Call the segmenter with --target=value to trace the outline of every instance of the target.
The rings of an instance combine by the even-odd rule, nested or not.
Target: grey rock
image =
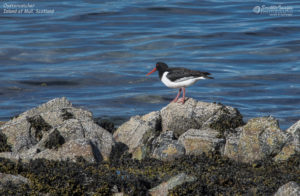
[[[174,136],[172,131],[166,131],[168,132],[163,132],[160,136],[155,139],[152,144],[152,157],[163,161],[171,161],[184,155],[185,153],[185,149],[183,145],[177,140],[175,140]]]
[[[15,185],[29,184],[30,183],[29,179],[24,177],[20,175],[14,175],[2,173],[0,173],[0,188],[4,188],[2,187],[6,185],[9,183],[11,183]]]
[[[296,151],[299,152],[300,152],[300,120],[298,121],[289,128],[286,132],[292,135],[293,139],[293,143],[295,146]]]
[[[219,104],[202,102],[189,98],[184,104],[176,103],[171,103],[165,107],[161,110],[162,124],[162,131],[173,131],[176,138],[188,130],[192,129],[211,128],[221,132],[231,129],[235,128],[244,124],[242,120],[242,116],[237,109]]]
[[[25,151],[29,149],[31,147],[36,144],[36,140],[32,140],[35,138],[32,138],[31,133],[31,124],[24,118],[20,117],[20,119],[16,118],[12,120],[7,122],[4,126],[2,126],[0,131],[7,136],[7,143],[12,146],[12,151]]]
[[[124,196],[128,195],[123,192],[117,192],[119,193],[114,193],[111,195],[116,196]]]
[[[57,111],[66,108],[72,107],[72,103],[68,101],[65,97],[61,97],[63,98],[56,98],[51,100],[46,103],[34,108],[27,111],[18,116],[18,118],[24,116],[22,117],[33,116],[37,114],[46,112]]]
[[[150,113],[145,115],[141,117],[142,116],[135,116],[130,118],[130,120],[121,125],[114,133],[113,137],[114,137],[115,141],[124,143],[128,146],[130,154],[136,150],[140,147],[147,143],[150,139],[154,138],[160,130],[161,117],[159,112],[152,112]]]
[[[300,186],[295,182],[292,181],[280,187],[276,193],[275,192],[274,196],[299,196],[300,194]]]
[[[181,173],[171,178],[167,181],[162,183],[155,187],[149,190],[150,195],[155,196],[166,196],[168,195],[168,191],[173,189],[173,188],[186,182],[192,182],[196,180],[196,177],[188,175],[184,173]]]
[[[239,158],[241,152],[239,150],[239,144],[240,136],[243,130],[242,127],[240,127],[235,129],[236,132],[229,133],[226,137],[226,141],[224,149],[224,151],[223,155],[233,159],[237,161],[241,158]]]
[[[64,161],[68,160],[72,161],[76,161],[79,156],[83,157],[86,161],[93,162],[98,162],[103,160],[103,158],[100,152],[94,145],[90,140],[84,139],[78,139],[74,140],[70,140],[64,144],[58,149],[57,150],[53,149],[46,149],[36,154],[31,158],[35,159],[44,158],[50,160],[57,160]],[[26,154],[23,154],[23,157],[27,157]]]
[[[281,131],[278,125],[278,121],[272,117],[262,117],[258,118],[250,119],[246,125],[237,129],[235,134],[229,134],[226,140],[224,155],[237,161],[246,162],[251,162],[269,157],[273,157],[277,155],[281,150],[283,146],[287,141],[287,137],[285,133]]]
[[[90,119],[90,120],[82,122],[82,126],[85,131],[85,138],[88,138],[91,142],[91,144],[96,148],[94,149],[100,152],[102,157],[104,160],[108,160],[112,149],[112,147],[115,143],[113,139],[112,134],[107,131],[93,122],[93,119]]]
[[[0,127],[6,123],[6,121],[0,121]]]
[[[15,159],[21,158],[25,160],[40,158],[59,160],[63,160],[70,159],[75,161],[77,156],[81,156],[87,160],[93,162],[95,161],[108,160],[114,142],[111,134],[107,131],[94,123],[91,112],[78,108],[72,107],[72,104],[65,98],[57,98],[23,113],[1,126],[0,131],[6,135],[8,144],[12,146],[12,153],[0,153],[0,156]]]
[[[204,151],[204,153],[213,152],[219,152],[223,153],[223,151],[225,144],[225,139],[221,137],[220,133],[218,131],[208,128],[204,128],[202,129],[191,129],[181,135],[178,140],[185,147],[186,153],[186,154],[191,155],[201,155]]]
[[[151,141],[150,140],[145,144],[139,145],[132,153],[132,157],[133,159],[142,160],[147,157],[149,157],[151,150],[151,145],[149,145]]]
[[[288,138],[287,141],[281,150],[274,158],[275,161],[285,161],[289,159],[291,157],[297,154],[300,154],[300,120],[297,122],[288,129],[286,130],[287,138]]]

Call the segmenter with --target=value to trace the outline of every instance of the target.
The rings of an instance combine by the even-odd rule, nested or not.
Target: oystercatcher
[[[167,87],[172,88],[180,88],[176,97],[172,102],[177,102],[179,97],[181,93],[181,91],[183,91],[183,95],[181,101],[183,105],[185,101],[185,87],[187,87],[202,79],[213,79],[213,77],[209,77],[210,73],[193,70],[190,70],[185,68],[179,67],[169,68],[167,64],[162,62],[157,62],[155,68],[147,74],[147,76],[153,73],[153,72],[158,71],[158,74],[160,79]]]

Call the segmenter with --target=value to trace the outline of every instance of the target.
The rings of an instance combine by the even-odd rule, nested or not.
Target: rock
[[[93,147],[94,156],[95,154],[96,150],[100,153],[103,158],[103,160],[108,160],[112,147],[115,143],[113,140],[112,134],[107,131],[96,124],[94,123],[92,117],[90,120],[82,122],[82,126],[85,132],[84,133],[84,137],[89,139],[94,148]]]
[[[0,121],[0,127],[6,123],[6,121]]]
[[[237,109],[219,104],[202,102],[190,98],[183,104],[175,103],[171,103],[165,107],[161,110],[162,126],[162,131],[173,131],[176,138],[188,130],[192,129],[211,128],[224,133],[225,130],[235,128],[244,124],[242,120],[242,116]]]
[[[293,139],[293,144],[294,144],[297,151],[298,152],[300,152],[300,120],[297,122],[289,128],[286,132],[292,135]]]
[[[199,155],[203,153],[214,152],[223,152],[223,151],[225,144],[225,140],[224,138],[220,138],[220,134],[218,131],[208,128],[204,128],[202,129],[191,129],[181,135],[178,140],[185,148],[186,154],[191,155]]]
[[[126,194],[122,192],[117,192],[119,193],[114,193],[111,195],[116,196],[126,196]]]
[[[286,131],[288,138],[286,143],[283,147],[281,151],[274,158],[275,161],[285,161],[287,160],[294,155],[299,154],[300,152],[300,120],[293,125]]]
[[[164,182],[157,186],[149,190],[150,195],[155,196],[166,196],[168,195],[168,191],[173,189],[175,186],[180,185],[186,182],[192,182],[196,180],[196,177],[192,176],[190,176],[184,173],[181,173],[169,179],[168,181]]]
[[[46,140],[44,144],[44,147],[50,149],[57,149],[62,145],[65,143],[65,139],[64,138],[57,129],[54,129],[49,135]]]
[[[58,150],[52,149],[46,149],[34,155],[33,159],[44,158],[50,160],[57,160],[64,161],[68,160],[72,161],[76,161],[79,156],[83,157],[86,161],[93,162],[99,162],[103,160],[103,158],[101,154],[97,148],[90,140],[84,139],[78,139],[74,140],[71,140],[62,145]]]
[[[0,152],[12,151],[11,150],[11,145],[10,147],[7,143],[7,139],[6,135],[4,135],[1,131],[0,134]]]
[[[17,117],[9,121],[0,128],[0,130],[7,138],[7,142],[11,147],[11,153],[0,153],[2,157],[20,158],[27,160],[39,158],[43,158],[55,160],[65,160],[70,159],[75,161],[77,156],[81,156],[88,161],[97,162],[103,160],[108,160],[110,155],[111,150],[114,143],[112,136],[109,132],[94,123],[91,112],[78,108],[72,107],[72,104],[64,98],[57,98],[38,107],[25,112],[21,114]]]
[[[122,157],[127,155],[126,152],[128,152],[128,148],[125,144],[120,142],[116,142],[111,151],[109,160],[112,162],[115,162],[121,159]]]
[[[131,153],[135,151],[138,147],[142,146],[148,142],[148,140],[156,136],[159,131],[161,130],[160,126],[161,120],[160,113],[158,112],[152,112],[150,113],[145,115],[141,117],[142,116],[135,116],[130,118],[130,120],[121,125],[114,133],[113,137],[117,142],[121,142],[127,145],[129,149],[129,153]]]
[[[0,189],[4,187],[2,186],[8,185],[6,184],[11,183],[15,185],[29,184],[29,179],[24,177],[20,175],[14,175],[2,173],[0,173]]]
[[[287,140],[285,133],[281,131],[278,125],[278,121],[272,117],[263,117],[259,118],[250,119],[246,125],[237,129],[235,134],[230,134],[227,138],[225,148],[224,155],[237,161],[246,162],[252,162],[263,159],[269,157],[273,157],[278,154]]]
[[[292,181],[280,187],[276,193],[275,192],[274,196],[299,196],[300,194],[300,186],[295,182]]]
[[[286,132],[291,134],[292,135],[293,135],[297,142],[298,141],[299,143],[300,139],[300,120],[298,121],[294,124],[288,129],[287,130]],[[299,147],[300,149],[300,146]]]
[[[132,157],[133,159],[142,160],[147,157],[149,156],[151,150],[150,150],[151,148],[152,147],[147,144],[145,144],[138,146],[132,153]]]
[[[185,154],[185,150],[183,145],[177,140],[175,140],[174,136],[172,131],[169,131],[162,133],[159,137],[154,140],[152,144],[153,151],[152,152],[152,157],[163,161],[171,161],[184,155]]]
[[[107,119],[98,118],[94,118],[94,122],[100,126],[101,127],[113,134],[116,129],[114,124],[111,120]]]
[[[242,127],[240,127],[235,130],[236,132],[228,134],[226,137],[226,141],[224,149],[224,156],[228,157],[237,161],[239,160],[239,158],[241,151],[239,148],[239,141],[242,130],[243,131]]]

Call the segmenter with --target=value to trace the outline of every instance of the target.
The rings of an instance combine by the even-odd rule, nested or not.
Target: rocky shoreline
[[[113,122],[95,120],[89,111],[75,107],[65,98],[57,98],[25,112],[7,122],[0,124],[0,195],[77,195],[254,195],[300,195],[300,120],[285,131],[280,129],[277,120],[273,117],[260,117],[251,119],[247,122],[243,122],[243,117],[237,109],[217,103],[207,103],[188,98],[185,104],[172,103],[161,109],[142,116],[134,116],[115,130]]]

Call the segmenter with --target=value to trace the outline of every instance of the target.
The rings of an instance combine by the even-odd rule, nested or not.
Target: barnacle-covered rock
[[[113,136],[114,138],[117,142],[121,142],[127,145],[130,153],[134,152],[136,150],[140,147],[147,143],[150,139],[152,139],[157,135],[159,134],[161,128],[160,127],[161,120],[160,113],[158,112],[152,112],[143,116],[138,116],[130,117],[132,118],[128,121],[124,123],[115,131]]]
[[[6,136],[7,143],[11,148],[10,152],[4,152],[0,153],[0,156],[7,158],[29,160],[38,158],[42,158],[60,160],[65,160],[67,159],[76,160],[76,157],[81,156],[89,161],[95,161],[108,160],[114,142],[110,133],[96,124],[93,119],[91,112],[78,108],[73,107],[71,103],[65,98],[56,98],[42,105],[27,111],[9,121],[0,127],[0,132]]]
[[[285,161],[289,159],[291,157],[295,155],[300,154],[300,120],[297,122],[288,129],[286,130],[287,136],[287,141],[280,152],[274,157],[274,160],[277,161]]]
[[[173,131],[176,138],[188,130],[192,129],[211,128],[221,132],[221,133],[229,129],[232,129],[237,127],[243,125],[242,116],[238,110],[234,108],[220,104],[212,103],[208,103],[195,100],[196,99],[189,98],[184,104],[174,103],[173,102],[168,105],[161,110],[162,126],[162,131]]]
[[[208,128],[204,128],[202,129],[191,129],[181,135],[178,140],[185,147],[186,153],[186,154],[191,155],[199,155],[203,153],[215,152],[219,152],[222,153],[225,143],[225,139],[221,137],[219,132],[215,130]]]
[[[164,132],[158,137],[153,141],[152,146],[153,151],[151,156],[154,158],[164,161],[171,161],[175,159],[176,158],[182,157],[185,153],[185,149],[183,145],[177,140],[175,139],[172,131],[166,131],[168,132]]]
[[[300,194],[300,186],[295,182],[292,181],[280,187],[276,193],[275,192],[274,196],[299,196]]]
[[[246,125],[237,129],[235,134],[231,134],[225,139],[227,139],[225,147],[224,155],[237,161],[246,162],[250,163],[259,160],[261,160],[267,157],[273,157],[277,155],[281,150],[283,146],[287,140],[287,136],[284,132],[280,130],[278,122],[275,118],[271,117],[262,117],[249,120]]]

